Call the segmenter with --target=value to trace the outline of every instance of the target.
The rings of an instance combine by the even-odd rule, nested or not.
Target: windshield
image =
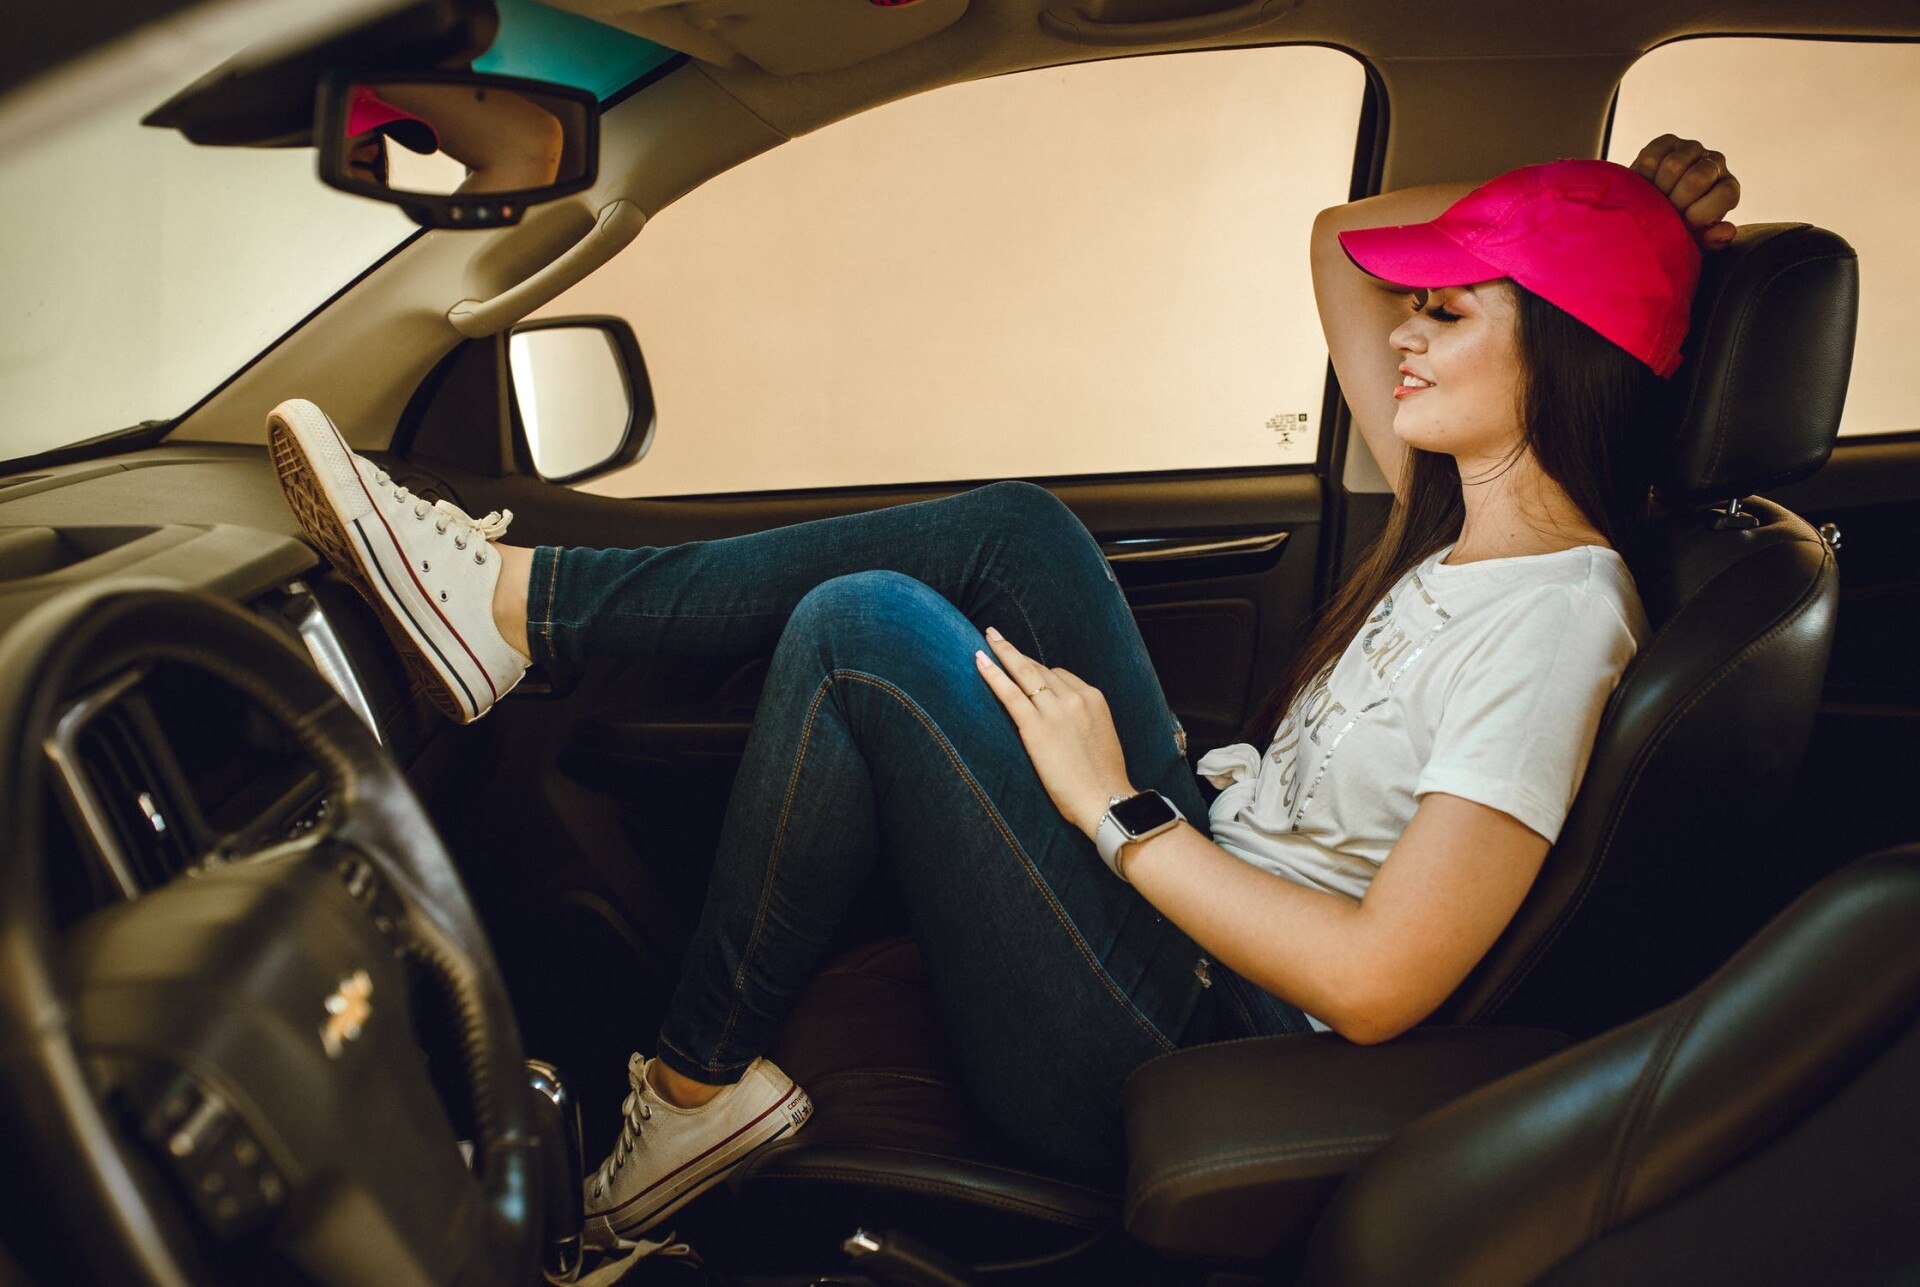
[[[311,148],[199,148],[172,131],[139,126],[141,115],[207,68],[183,67],[56,124],[0,160],[0,267],[9,295],[0,312],[0,459],[18,459],[147,421],[176,419],[417,230],[398,209],[325,188],[318,180]],[[554,80],[594,90],[603,100],[674,55],[657,45],[527,0],[500,0],[500,35],[475,69]]]

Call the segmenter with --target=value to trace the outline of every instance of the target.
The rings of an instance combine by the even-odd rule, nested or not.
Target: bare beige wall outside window
[[[542,312],[618,314],[632,322],[654,380],[660,431],[643,461],[585,486],[599,493],[635,496],[1310,463],[1316,449],[1327,359],[1312,300],[1306,243],[1314,213],[1347,198],[1364,78],[1351,56],[1319,47],[1286,47],[1139,58],[1038,71],[945,88],[883,107],[795,140],[719,177],[659,214],[624,254]]]
[[[1855,359],[1840,432],[1844,435],[1920,429],[1920,398],[1909,373],[1912,301],[1920,294],[1920,245],[1913,234],[1920,203],[1920,171],[1914,164],[1914,139],[1920,135],[1920,45],[1713,37],[1678,42],[1650,51],[1624,77],[1612,129],[1610,159],[1630,163],[1640,143],[1665,131],[1700,139],[1724,153],[1743,186],[1736,222],[1802,221],[1830,229],[1846,238],[1860,255],[1861,299]]]

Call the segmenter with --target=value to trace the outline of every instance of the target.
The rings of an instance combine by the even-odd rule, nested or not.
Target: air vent
[[[188,867],[198,855],[190,815],[162,769],[163,748],[145,734],[138,708],[116,703],[103,711],[83,729],[76,748],[81,769],[92,785],[103,812],[116,837],[137,889],[154,889]]]
[[[201,849],[199,816],[187,805],[184,785],[141,688],[142,672],[129,671],[93,690],[62,712],[46,750],[57,772],[67,811],[77,833],[92,846],[120,894],[130,898],[161,885],[192,864]]]

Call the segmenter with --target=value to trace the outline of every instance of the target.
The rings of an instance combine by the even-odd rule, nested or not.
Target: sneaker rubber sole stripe
[[[784,1111],[797,1099],[805,1096],[804,1090],[796,1084],[773,1105],[729,1136],[670,1172],[617,1206],[602,1212],[588,1214],[590,1220],[603,1220],[623,1236],[644,1220],[663,1218],[671,1211],[629,1213],[627,1225],[621,1226],[614,1223],[619,1215],[697,1165],[732,1145],[775,1113]],[[776,1140],[798,1128],[789,1115],[789,1121],[763,1141],[756,1141],[754,1148]],[[703,1182],[691,1192],[677,1196],[678,1201],[686,1201],[725,1176],[724,1169]]]
[[[426,654],[424,634],[390,607],[372,581],[367,562],[330,499],[313,476],[307,453],[289,430],[276,421],[269,421],[269,438],[273,461],[300,526],[331,565],[373,607],[420,691],[453,721],[463,723],[475,717],[470,707],[462,703],[453,683]]]
[[[302,528],[311,536],[332,565],[379,609],[420,687],[449,717],[462,724],[478,717],[480,709],[465,681],[413,614],[403,609],[404,600],[381,567],[378,573],[387,593],[383,598],[370,581],[369,565],[379,567],[372,555],[377,546],[363,527],[357,543],[348,533],[309,456],[291,428],[290,417],[276,416],[268,421],[271,457]],[[372,511],[380,520],[380,531],[408,568],[409,579],[429,608],[475,666],[497,701],[498,693],[473,650],[432,603],[431,596],[421,585],[351,458],[351,451],[332,422],[316,409]],[[431,648],[438,665],[424,651]]]
[[[431,594],[419,580],[399,543],[398,538],[386,520],[358,468],[353,468],[353,475],[373,514],[377,518],[407,570],[409,577],[430,609],[467,655],[488,685],[491,698],[497,702],[499,695],[486,671],[486,667],[459,633],[433,603]],[[351,450],[329,418],[326,424],[343,448],[351,454]]]
[[[420,626],[407,609],[404,602],[395,590],[367,536],[360,520],[356,519],[353,525],[364,546],[369,562],[385,586],[397,610],[405,616],[423,641],[433,650],[448,674],[452,676],[466,699],[468,705],[476,715],[479,709],[470,689],[439,648]]]
[[[642,1215],[632,1215],[627,1226],[614,1232],[621,1237],[638,1237],[653,1231],[699,1197],[726,1180],[736,1167],[761,1149],[793,1133],[797,1128],[789,1123],[763,1140],[758,1141],[712,1173],[674,1196],[652,1212]]]

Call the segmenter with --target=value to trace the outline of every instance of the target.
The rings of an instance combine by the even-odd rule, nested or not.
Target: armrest
[[[1138,1240],[1164,1252],[1231,1260],[1260,1260],[1308,1229],[1337,1184],[1404,1125],[1450,1100],[1565,1047],[1570,1039],[1542,1030],[1464,1027],[1417,1029],[1381,1046],[1356,1046],[1331,1033],[1252,1038],[1189,1048],[1156,1059],[1135,1070],[1127,1083],[1124,1106],[1129,1158],[1125,1228]]]

